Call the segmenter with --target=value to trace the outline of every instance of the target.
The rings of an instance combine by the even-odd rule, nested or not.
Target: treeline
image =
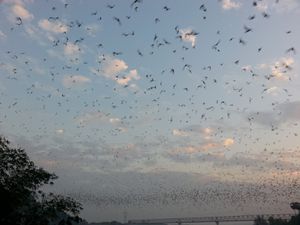
[[[297,215],[293,216],[292,216],[290,220],[280,219],[281,218],[276,219],[272,217],[271,217],[267,219],[263,218],[258,216],[254,222],[254,225],[300,225],[300,214]]]

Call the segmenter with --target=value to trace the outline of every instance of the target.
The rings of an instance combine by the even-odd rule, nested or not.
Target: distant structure
[[[148,225],[169,224],[176,224],[178,225],[196,223],[214,223],[218,225],[223,222],[250,222],[255,221],[255,220],[258,216],[262,218],[266,218],[266,219],[271,217],[275,219],[279,219],[279,218],[283,219],[288,220],[295,215],[289,214],[264,214],[262,215],[247,215],[225,216],[221,216],[199,217],[195,217],[173,218],[168,218],[152,219],[132,220],[128,221],[129,225]]]

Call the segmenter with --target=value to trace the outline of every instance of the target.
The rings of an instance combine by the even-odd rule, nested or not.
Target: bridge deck
[[[161,223],[170,224],[175,223],[179,224],[186,223],[194,223],[215,222],[236,222],[249,221],[253,221],[259,216],[264,218],[267,219],[271,217],[276,218],[286,219],[290,219],[293,215],[294,214],[265,214],[263,215],[247,215],[227,216],[221,216],[213,217],[215,216],[203,217],[196,217],[176,218],[168,218],[154,219],[134,220],[130,220],[129,223],[134,224],[154,224]]]

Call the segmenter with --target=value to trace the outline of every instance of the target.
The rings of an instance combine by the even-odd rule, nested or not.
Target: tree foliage
[[[271,217],[267,220],[262,217],[259,216],[255,219],[254,224],[255,225],[300,225],[300,214],[293,216],[290,220],[286,220],[280,219],[281,218],[276,219],[272,217]]]
[[[71,198],[44,192],[39,189],[46,184],[53,184],[53,180],[58,178],[55,174],[47,172],[42,168],[37,167],[29,158],[24,149],[11,147],[9,141],[0,136],[0,219],[0,224],[13,225],[44,225],[51,224],[55,221],[59,222],[59,224],[69,224],[73,221],[79,221],[80,219],[78,215],[82,205]]]

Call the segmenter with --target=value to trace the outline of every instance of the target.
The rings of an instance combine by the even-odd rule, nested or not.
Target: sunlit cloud
[[[188,136],[188,132],[178,129],[174,129],[173,128],[172,133],[174,136],[179,136],[184,137]]]
[[[271,66],[271,70],[272,74],[275,78],[283,80],[287,80],[289,79],[288,72],[293,69],[294,59],[291,57],[287,57],[289,58],[282,58],[274,63],[275,64]]]
[[[186,28],[188,29],[180,29],[179,31],[181,35],[181,38],[183,41],[191,43],[192,47],[195,47],[196,43],[196,37],[197,39],[196,35],[192,34],[190,33],[192,33],[192,29]]]
[[[103,122],[109,124],[119,126],[121,123],[122,125],[122,120],[120,118],[111,116],[110,113],[105,113],[100,111],[96,111],[94,112],[88,112],[82,115],[76,117],[75,120],[76,122],[82,124],[80,125],[91,124],[97,122]],[[125,132],[126,128],[124,127],[120,127],[118,128]]]
[[[89,78],[81,75],[72,75],[70,76],[65,76],[62,81],[64,86],[68,88],[75,86],[78,86],[89,83],[92,81]]]
[[[241,3],[233,1],[234,0],[222,0],[222,7],[224,10],[237,9],[241,7]]]
[[[126,85],[128,87],[132,90],[136,90],[135,91],[139,89],[137,85],[134,83],[129,83],[134,80],[136,81],[140,79],[141,78],[138,73],[137,69],[132,69],[128,71],[129,67],[125,61],[118,59],[109,57],[105,57],[105,60],[101,63],[103,64],[102,69],[90,68],[90,71],[94,74],[99,76],[103,76],[114,81],[118,84],[124,86]],[[100,58],[101,61],[104,58]]]
[[[213,141],[206,141],[199,145],[192,145],[180,147],[173,149],[169,152],[171,155],[182,154],[192,154],[197,153],[206,152],[210,150],[222,147],[222,143]]]
[[[20,4],[16,4],[12,6],[11,10],[13,14],[15,17],[19,17],[23,20],[32,20],[34,18],[33,14],[32,14]]]
[[[109,118],[109,122],[113,124],[118,124],[122,121],[118,118]]]
[[[269,88],[268,88],[266,92],[267,94],[271,94],[271,95],[275,96],[279,94],[279,88],[277,86],[273,86]]]
[[[223,141],[223,145],[226,147],[228,147],[234,144],[234,140],[231,138],[227,138]]]
[[[54,132],[56,132],[56,134],[63,134],[64,133],[64,129],[58,129]]]
[[[76,57],[80,54],[78,53],[81,53],[81,49],[78,45],[71,43],[67,43],[64,47],[64,54],[69,57]]]
[[[291,73],[295,66],[295,61],[293,57],[289,56],[290,57],[283,57],[273,61],[274,62],[264,63],[258,64],[255,68],[264,72],[268,72],[269,75],[266,75],[265,78],[267,78],[269,80],[275,78],[273,79],[280,80],[288,80],[291,78],[292,74],[293,73]]]
[[[132,80],[139,80],[140,78],[140,76],[138,74],[136,69],[132,70],[130,70],[129,73],[123,76],[116,78],[116,82],[121,85],[126,85]]]
[[[51,22],[46,19],[43,19],[38,22],[39,27],[40,27],[45,30],[50,32],[58,34],[59,33],[63,33],[68,32],[68,27],[64,24],[62,22],[58,21]]]
[[[107,58],[103,64],[103,75],[108,78],[114,77],[116,75],[127,70],[128,68],[128,66],[125,61],[118,59]]]

